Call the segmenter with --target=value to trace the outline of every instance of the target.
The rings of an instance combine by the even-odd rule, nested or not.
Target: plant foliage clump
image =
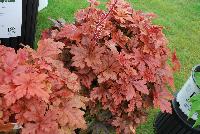
[[[169,92],[168,87],[174,88],[173,71],[179,68],[180,64],[175,53],[171,54],[167,46],[167,40],[163,34],[161,26],[153,25],[151,22],[155,15],[134,10],[129,4],[123,0],[111,0],[106,4],[107,11],[98,8],[99,2],[95,0],[89,0],[90,6],[77,12],[76,15],[74,24],[65,24],[61,21],[54,21],[56,25],[50,29],[45,30],[42,35],[42,39],[50,38],[57,42],[63,42],[65,45],[62,55],[62,59],[65,63],[65,67],[69,69],[78,76],[82,87],[82,94],[90,98],[88,109],[91,115],[93,115],[98,121],[110,124],[116,128],[117,133],[126,133],[124,134],[134,133],[137,126],[145,121],[147,116],[147,110],[151,107],[159,108],[164,112],[171,112],[171,105],[169,101],[173,98],[172,94]],[[168,57],[171,57],[174,64],[172,68],[167,64]]]
[[[14,49],[5,47],[0,45],[0,125],[11,123],[16,123],[22,126],[22,134],[68,134],[74,132],[75,129],[80,128],[86,128],[86,123],[83,116],[84,112],[80,110],[80,108],[85,109],[85,104],[86,98],[79,95],[78,93],[81,88],[77,75],[64,68],[63,62],[58,60],[59,55],[62,51],[61,50],[64,46],[64,44],[60,42],[55,42],[51,39],[39,41],[37,51],[34,50],[28,47],[18,50],[16,54]]]

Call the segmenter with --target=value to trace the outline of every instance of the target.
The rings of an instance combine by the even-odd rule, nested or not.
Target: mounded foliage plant
[[[0,45],[0,128],[4,131],[9,131],[13,126],[8,123],[16,123],[22,127],[22,134],[67,134],[74,133],[74,130],[78,128],[86,129],[86,123],[83,116],[85,111],[79,110],[86,108],[84,103],[88,100],[84,97],[79,95],[79,91],[81,88],[79,80],[77,75],[64,68],[63,62],[58,60],[59,55],[62,51],[61,50],[64,46],[64,44],[60,42],[55,43],[52,39],[48,39],[39,41],[37,51],[34,50],[28,47],[18,50],[16,54],[14,49],[5,47]]]
[[[64,61],[65,67],[77,75],[82,87],[81,94],[90,98],[87,109],[87,116],[91,126],[93,126],[97,132],[99,127],[102,127],[110,124],[115,128],[117,133],[129,134],[130,133],[135,133],[136,127],[145,121],[147,116],[147,112],[150,107],[159,108],[164,112],[172,112],[170,101],[173,97],[168,88],[174,89],[173,71],[179,68],[180,64],[176,56],[175,52],[172,54],[167,46],[168,42],[162,31],[162,27],[157,25],[153,25],[151,21],[155,16],[155,15],[134,10],[131,5],[123,0],[111,0],[106,4],[107,10],[98,9],[99,2],[95,0],[88,0],[90,4],[89,7],[78,11],[75,15],[75,23],[71,24],[66,24],[62,21],[58,20],[53,20],[55,24],[52,28],[45,30],[42,35],[42,39],[52,39],[56,42],[61,42],[65,44],[61,58]],[[167,62],[170,57],[173,64],[171,68]],[[95,121],[98,125],[92,124]],[[108,132],[105,128],[104,132]]]

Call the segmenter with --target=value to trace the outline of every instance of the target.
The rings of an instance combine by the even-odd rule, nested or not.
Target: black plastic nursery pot
[[[155,126],[155,133],[158,134],[200,134],[200,128],[194,128],[192,127],[195,122],[194,120],[190,119],[181,111],[179,107],[179,103],[178,103],[175,98],[172,102],[173,113],[172,114],[166,113],[159,113],[159,114],[156,119],[154,126]]]
[[[6,38],[2,38],[0,37],[1,44],[6,45],[4,46],[11,47],[17,49],[21,48],[20,43],[27,45],[28,45],[33,48],[35,38],[36,26],[36,22],[38,10],[39,0],[22,0],[22,21],[21,32],[21,36],[15,37]],[[14,8],[13,10],[15,10]]]
[[[194,123],[197,118],[197,115],[195,114],[191,117],[193,118],[188,119],[188,115],[191,108],[191,104],[188,102],[191,97],[196,94],[198,94],[200,93],[200,89],[196,82],[195,76],[195,72],[200,72],[200,65],[196,65],[192,70],[191,76],[189,78],[180,91],[175,95],[176,97],[172,102],[172,107],[173,111],[172,114],[164,113],[159,113],[159,114],[156,119],[154,126],[155,126],[156,134],[200,134],[200,128],[193,128]]]

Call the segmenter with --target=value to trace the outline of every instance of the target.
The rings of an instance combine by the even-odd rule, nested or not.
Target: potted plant
[[[154,14],[137,11],[132,8],[130,4],[123,0],[111,0],[106,4],[107,10],[98,9],[99,2],[95,0],[88,0],[90,4],[89,7],[78,11],[75,16],[75,23],[71,24],[67,24],[61,19],[53,21],[55,25],[51,28],[44,31],[42,35],[42,39],[51,39],[57,42],[61,42],[65,44],[65,47],[61,55],[61,59],[67,68],[78,76],[82,86],[81,94],[86,97],[90,98],[85,115],[89,128],[85,133],[93,132],[96,133],[112,133],[111,130],[125,134],[136,133],[136,127],[145,121],[147,116],[147,112],[150,107],[160,108],[162,112],[172,113],[170,100],[172,100],[173,96],[167,87],[174,89],[173,71],[179,68],[180,64],[176,56],[176,53],[171,54],[169,49],[167,46],[168,42],[162,31],[162,27],[157,25],[153,25],[151,21],[155,16]],[[166,61],[171,57],[174,64],[171,68]],[[83,131],[79,131],[80,133],[84,133]]]
[[[155,126],[158,134],[165,134],[169,133],[174,134],[178,132],[180,133],[178,134],[185,134],[189,133],[196,134],[200,133],[199,122],[199,96],[200,88],[199,90],[200,83],[199,79],[200,65],[196,65],[192,70],[191,76],[189,78],[182,88],[177,94],[175,99],[172,102],[173,110],[173,114],[169,115],[170,114],[163,113],[159,114],[155,123]]]
[[[10,123],[15,123],[19,126],[17,129],[21,128],[20,133],[25,134],[65,134],[74,133],[75,129],[79,128],[86,129],[86,123],[83,116],[84,114],[85,105],[84,103],[88,100],[84,97],[79,95],[80,85],[77,75],[71,72],[66,68],[64,68],[63,63],[58,59],[64,44],[60,42],[55,42],[51,39],[39,41],[37,51],[34,50],[26,46],[22,49],[18,49],[17,54],[14,49],[5,47],[0,45],[0,131],[11,131],[13,125]]]

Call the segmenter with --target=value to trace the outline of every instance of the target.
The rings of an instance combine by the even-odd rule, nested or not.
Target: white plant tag
[[[195,83],[192,76],[190,76],[190,77],[186,83],[184,85],[177,95],[177,103],[178,101],[180,105],[179,107],[182,111],[184,114],[188,116],[189,114],[189,112],[191,108],[191,104],[189,103],[189,99],[196,94],[198,94],[200,91],[200,90]],[[197,115],[199,114],[195,113],[192,117],[193,120],[197,120]]]
[[[0,0],[0,38],[7,38],[21,36],[21,32],[22,18],[22,0]]]
[[[15,130],[23,128],[22,126],[16,123],[10,123],[14,125],[14,128],[13,129]]]
[[[46,7],[48,6],[48,0],[39,0],[39,4],[38,11],[40,11]]]

